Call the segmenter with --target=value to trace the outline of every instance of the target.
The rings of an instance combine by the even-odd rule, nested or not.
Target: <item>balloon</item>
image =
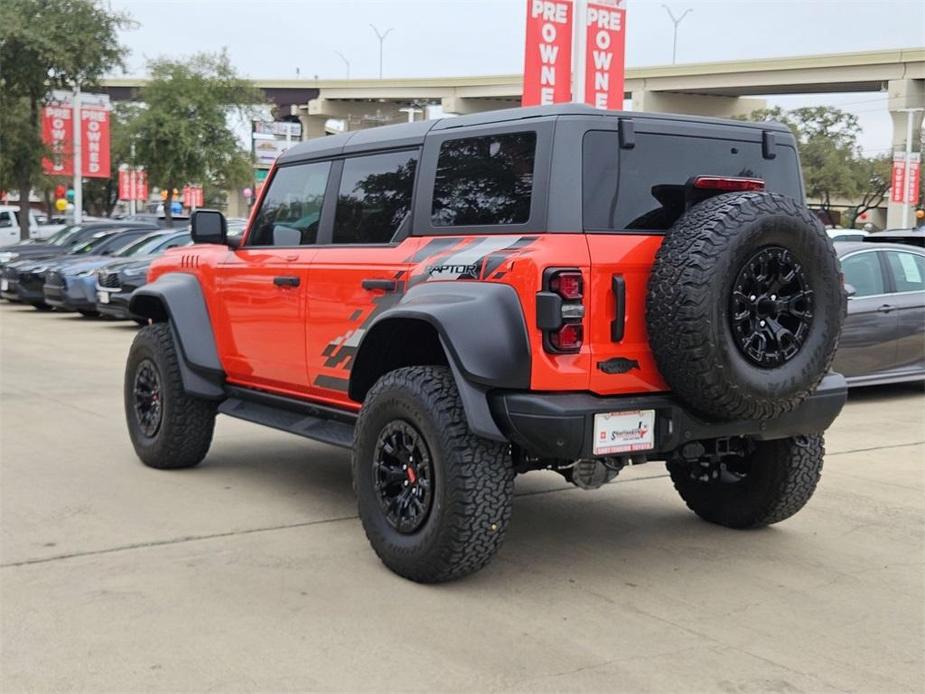
[[[73,189],[68,189],[66,193],[66,198],[68,202],[73,202],[73,201],[75,197],[75,193]]]
[[[244,197],[248,198],[252,197],[253,193],[252,189],[249,187],[245,188],[242,190]]]
[[[59,184],[55,188],[55,198],[61,198],[65,196],[66,190],[64,186]]]
[[[62,212],[66,210],[68,205],[67,200],[60,198],[55,201],[55,208],[57,211]]]
[[[173,201],[171,205],[171,214],[178,214],[182,213],[182,207],[181,203],[177,201]]]

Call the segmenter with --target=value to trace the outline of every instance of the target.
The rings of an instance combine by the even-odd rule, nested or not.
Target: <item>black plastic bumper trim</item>
[[[490,399],[491,410],[501,430],[514,443],[533,455],[549,458],[577,459],[593,457],[591,437],[594,415],[598,413],[634,410],[656,410],[655,445],[653,450],[637,452],[652,457],[663,457],[689,441],[704,440],[734,436],[746,436],[759,440],[770,440],[821,432],[828,428],[840,412],[847,398],[847,386],[844,377],[839,374],[828,374],[815,392],[793,411],[772,420],[762,421],[736,420],[727,422],[706,420],[691,412],[668,393],[634,396],[602,397],[587,393],[494,392]]]

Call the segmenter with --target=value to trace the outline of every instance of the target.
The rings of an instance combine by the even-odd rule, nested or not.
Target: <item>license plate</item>
[[[3,279],[1,280],[0,281],[0,291],[7,291],[9,288],[9,282],[7,279]]]
[[[106,304],[110,303],[110,296],[108,292],[102,291],[98,291],[97,295],[99,303]]]
[[[617,453],[650,450],[654,447],[655,410],[637,410],[633,411],[612,412],[596,414],[594,418],[593,445],[593,454],[598,455],[607,455]]]

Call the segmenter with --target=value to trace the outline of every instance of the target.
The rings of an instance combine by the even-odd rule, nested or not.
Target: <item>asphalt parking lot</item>
[[[633,468],[598,492],[582,492],[548,472],[519,478],[513,523],[504,547],[491,567],[465,581],[426,587],[400,579],[381,566],[368,545],[356,516],[345,452],[221,417],[210,455],[199,468],[178,472],[155,472],[138,463],[124,429],[121,399],[122,368],[135,326],[4,304],[0,307],[0,618],[0,691],[56,691],[507,690],[786,692],[801,691],[921,692],[925,674],[925,401],[921,386],[878,388],[856,393],[826,439],[828,454],[820,488],[806,509],[788,522],[763,531],[739,532],[703,524],[685,509],[658,462]]]

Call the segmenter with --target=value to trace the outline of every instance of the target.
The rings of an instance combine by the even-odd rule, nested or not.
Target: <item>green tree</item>
[[[754,111],[745,119],[759,122],[778,121],[790,127],[798,143],[805,187],[807,195],[820,201],[820,206],[828,223],[833,223],[832,198],[861,196],[867,188],[857,170],[858,164],[861,159],[857,142],[861,129],[856,116],[836,108],[819,106],[798,108],[789,111],[776,107]]]
[[[240,148],[237,138],[228,123],[229,115],[236,114],[250,117],[256,105],[265,102],[262,93],[240,77],[231,66],[226,52],[218,54],[199,54],[186,61],[161,59],[149,62],[150,79],[140,91],[139,97],[146,105],[139,114],[132,129],[135,140],[137,161],[146,167],[149,183],[167,192],[164,208],[168,226],[172,224],[170,208],[174,191],[189,183],[198,183],[211,187],[225,188],[242,184],[252,177],[250,154]]]
[[[45,153],[40,134],[40,108],[53,88],[71,88],[75,81],[91,89],[103,74],[122,65],[124,49],[118,42],[117,31],[131,25],[127,15],[111,12],[96,0],[3,0],[0,4],[0,108],[3,140],[0,144],[0,181],[6,181],[20,191],[23,236],[28,236],[28,195],[41,173],[41,160]]]
[[[888,154],[872,158],[862,158],[857,161],[853,170],[857,179],[856,185],[859,192],[856,198],[859,202],[847,210],[848,217],[844,226],[854,227],[859,217],[866,212],[880,206],[886,199],[889,193],[891,184],[892,156]]]

